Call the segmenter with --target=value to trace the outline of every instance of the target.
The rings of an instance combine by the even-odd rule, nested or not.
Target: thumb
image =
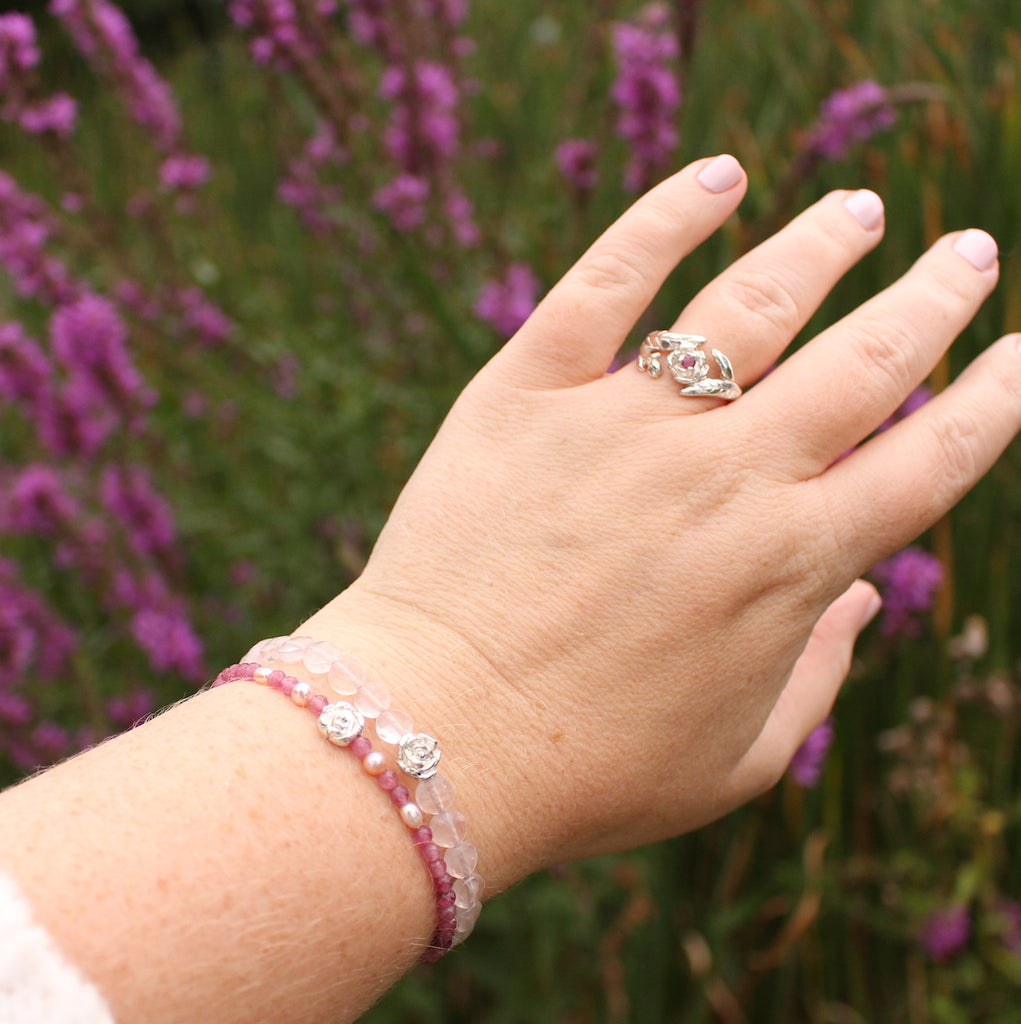
[[[881,599],[875,588],[864,580],[857,580],[827,608],[816,624],[805,647],[761,732],[735,770],[733,783],[747,791],[748,798],[771,787],[780,779],[795,753],[810,734],[825,720],[848,673],[857,636],[875,616],[881,607]]]

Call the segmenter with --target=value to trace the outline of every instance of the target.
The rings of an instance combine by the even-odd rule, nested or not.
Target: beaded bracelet
[[[437,931],[422,960],[433,960],[469,936],[480,914],[483,881],[476,871],[477,849],[467,841],[466,818],[454,808],[454,789],[450,781],[436,774],[440,757],[438,742],[428,735],[414,732],[410,716],[390,708],[390,695],[380,683],[368,679],[365,668],[354,659],[343,657],[332,644],[308,638],[287,636],[261,641],[246,655],[241,664],[225,670],[215,682],[246,678],[282,691],[296,704],[307,707],[318,716],[320,731],[333,745],[346,746],[361,759],[363,768],[387,792],[409,830],[433,881],[437,899]],[[398,784],[397,772],[386,766],[386,758],[363,733],[367,720],[372,721],[378,739],[396,749],[396,768],[417,782],[413,801],[408,787]],[[345,700],[331,702],[325,695],[313,693],[312,685],[271,666],[299,664],[317,681],[323,680]]]

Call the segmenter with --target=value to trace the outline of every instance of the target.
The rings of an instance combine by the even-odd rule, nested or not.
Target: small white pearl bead
[[[294,687],[291,694],[291,699],[297,706],[302,707],[307,706],[313,694],[311,685],[303,681],[297,683]]]
[[[412,829],[416,829],[422,826],[424,819],[421,809],[414,803],[409,802],[400,808],[400,814],[406,826]]]
[[[269,676],[273,670],[267,667],[258,667],[253,673],[254,680],[261,685],[268,685]]]
[[[363,758],[363,767],[366,772],[373,776],[377,776],[382,773],[385,767],[385,758],[382,752],[378,751],[372,751]]]

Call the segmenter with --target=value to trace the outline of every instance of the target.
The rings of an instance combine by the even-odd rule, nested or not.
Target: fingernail
[[[864,611],[859,629],[859,632],[865,629],[878,613],[882,606],[882,600],[878,593],[874,593]]]
[[[861,226],[867,230],[872,230],[880,225],[883,219],[884,210],[881,198],[873,191],[866,189],[862,189],[855,192],[844,200],[844,204]]]
[[[700,171],[697,176],[698,182],[709,191],[716,194],[724,192],[735,185],[741,180],[742,172],[740,165],[734,157],[728,154],[724,154],[717,157]]]
[[[997,260],[998,254],[997,244],[991,235],[981,229],[968,229],[961,234],[953,245],[953,249],[978,271],[985,271],[991,268]]]

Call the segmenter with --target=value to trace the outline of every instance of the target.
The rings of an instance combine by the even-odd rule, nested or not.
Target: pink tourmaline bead
[[[329,702],[328,698],[324,695],[320,694],[315,694],[308,702],[309,709],[316,715],[320,715]]]
[[[454,880],[447,874],[445,873],[438,877],[434,877],[434,889],[437,894],[452,892]]]
[[[435,880],[447,874],[445,863],[442,858],[437,858],[437,859],[427,862],[427,868]]]
[[[349,750],[361,759],[367,755],[372,752],[372,746],[370,741],[364,736],[357,736],[349,745]]]
[[[280,685],[281,692],[286,696],[290,697],[295,685],[297,685],[299,681],[293,676],[285,675],[285,676]]]
[[[432,842],[432,834],[430,829],[426,826],[422,826],[411,833],[411,838],[416,845],[424,845]]]
[[[287,676],[284,671],[277,669],[270,674],[267,681],[270,686],[275,689],[280,689]]]
[[[444,907],[455,907],[456,897],[453,890],[437,895],[436,904],[437,908],[441,909]]]
[[[391,800],[398,806],[402,806],[410,801],[410,794],[408,789],[402,785],[398,785],[391,791]]]
[[[419,852],[423,859],[427,863],[443,858],[443,852],[441,848],[434,843],[428,841],[419,845]]]
[[[453,908],[447,907],[443,907],[438,910],[437,919],[441,929],[453,929],[456,925],[456,913]]]
[[[381,788],[388,792],[392,791],[398,785],[398,777],[395,771],[391,769],[387,769],[378,776],[378,782]]]

